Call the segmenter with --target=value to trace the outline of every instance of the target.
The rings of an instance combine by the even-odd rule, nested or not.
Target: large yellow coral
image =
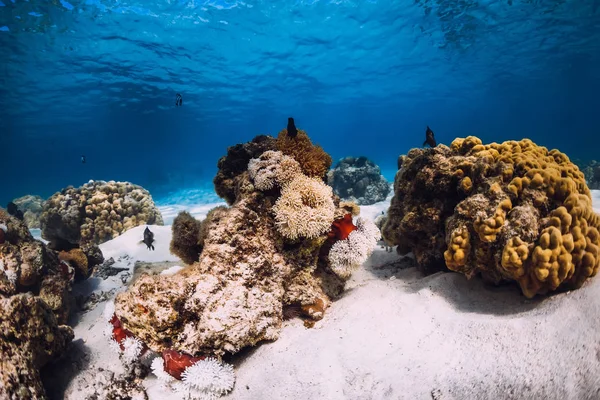
[[[507,214],[513,206],[509,198],[502,200],[494,215],[486,219],[478,217],[472,225],[480,240],[486,242],[501,242],[502,252],[500,273],[505,277],[516,280],[527,297],[532,297],[536,294],[556,290],[562,283],[566,287],[579,287],[587,278],[595,275],[600,264],[598,234],[598,216],[592,212],[590,193],[582,173],[563,153],[538,146],[528,139],[518,142],[512,141],[499,144],[482,145],[478,138],[471,137],[464,139],[456,139],[450,148],[459,149],[467,156],[486,158],[496,169],[506,163],[512,168],[503,168],[503,179],[510,174],[512,178],[506,187],[506,192],[515,203],[531,203],[534,207],[552,209],[543,220],[542,229],[537,240],[527,243],[517,236],[498,240],[497,236],[501,233]],[[453,265],[447,264],[452,269]]]
[[[440,227],[448,232],[445,236],[446,248],[443,255],[446,267],[470,277],[479,273],[485,278],[497,283],[504,280],[515,280],[528,298],[559,289],[579,288],[589,277],[596,275],[600,266],[600,217],[592,211],[590,193],[582,172],[562,153],[539,146],[528,139],[483,145],[480,139],[471,136],[454,140],[449,148],[442,145],[428,150],[411,150],[396,178],[395,189],[398,200],[392,200],[388,221],[384,227],[384,235],[391,244],[401,245],[414,252],[418,262],[434,264],[439,260],[440,240],[424,240]],[[418,218],[415,210],[424,215],[437,215],[440,222]]]

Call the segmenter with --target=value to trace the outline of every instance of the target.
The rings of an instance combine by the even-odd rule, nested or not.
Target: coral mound
[[[390,191],[390,185],[386,179],[381,175],[381,170],[376,164],[364,157],[347,157],[339,160],[335,168],[328,172],[328,184],[332,186],[336,195],[343,199],[353,201],[361,205],[368,205],[385,200]]]
[[[327,256],[336,239],[327,235],[334,227],[334,221],[349,213],[358,211],[355,204],[341,203],[322,179],[306,176],[302,162],[269,148],[270,138],[258,137],[249,143],[230,147],[227,155],[220,163],[222,169],[217,175],[221,191],[232,207],[219,207],[211,211],[203,222],[199,223],[186,214],[177,216],[171,248],[186,261],[195,261],[187,268],[171,276],[142,276],[124,293],[118,295],[115,302],[116,314],[124,327],[155,352],[174,351],[193,357],[221,357],[226,353],[234,353],[265,340],[278,339],[286,307],[295,307],[305,317],[315,320],[321,319],[331,300],[342,292],[351,270],[333,269]],[[310,142],[301,130],[297,137],[301,147]],[[247,163],[245,167],[233,167],[236,154]],[[363,262],[363,258],[348,260],[353,267]],[[368,252],[369,248],[355,252],[359,258]],[[296,148],[290,138],[286,140],[290,148]]]
[[[586,279],[595,275],[600,264],[600,217],[592,211],[590,194],[581,171],[563,153],[538,146],[528,139],[483,145],[477,137],[457,138],[449,147],[440,145],[432,149],[414,149],[409,152],[395,178],[395,192],[382,233],[388,244],[397,245],[400,253],[413,252],[420,268],[425,272],[434,272],[446,268],[463,273],[469,278],[479,274],[486,280],[497,284],[504,281],[517,281],[525,297],[531,297],[560,289],[571,289],[580,287]]]
[[[139,225],[148,224],[163,225],[162,216],[153,201],[148,191],[139,186],[127,182],[101,181],[92,181],[78,188],[68,187],[50,197],[44,205],[42,215],[40,220],[43,238],[49,241],[52,248],[60,250],[68,250],[73,247],[82,247],[88,244],[100,244],[114,238],[124,232]]]
[[[0,208],[0,230],[5,238],[0,244],[0,296],[11,296],[16,294],[30,291],[36,293],[50,306],[60,323],[66,323],[69,312],[70,295],[69,290],[76,275],[86,278],[89,274],[87,269],[91,264],[90,260],[82,250],[78,249],[59,254],[49,249],[41,242],[34,239],[23,221],[11,216],[4,210]]]
[[[20,294],[7,298],[0,297],[0,399],[34,399],[45,398],[45,392],[39,374],[39,369],[50,361],[63,353],[73,338],[73,332],[70,327],[58,324],[56,319],[47,304],[38,297],[27,294]]]

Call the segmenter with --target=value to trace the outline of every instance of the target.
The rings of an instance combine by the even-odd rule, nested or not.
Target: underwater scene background
[[[79,186],[91,179],[131,181],[148,189],[158,203],[170,203],[210,195],[217,162],[231,144],[246,142],[258,134],[275,134],[285,127],[289,116],[336,160],[346,156],[366,156],[380,166],[388,181],[394,179],[397,156],[423,144],[426,125],[432,128],[439,143],[449,144],[456,136],[477,135],[485,143],[528,137],[538,144],[564,151],[571,159],[590,160],[598,156],[600,69],[600,0],[557,1],[510,0],[500,1],[449,0],[381,1],[112,1],[104,0],[66,1],[0,0],[0,166],[3,172],[0,205],[26,193],[46,197],[68,185]],[[176,93],[182,94],[182,107],[175,106]]]

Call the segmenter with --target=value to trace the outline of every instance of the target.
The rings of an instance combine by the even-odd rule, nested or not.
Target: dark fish
[[[294,119],[291,117],[288,118],[287,132],[288,136],[294,138],[292,137],[296,137],[298,132],[295,126]]]
[[[426,133],[426,139],[423,145],[424,147],[427,143],[430,147],[435,147],[437,144],[434,136],[434,132],[427,126]]]
[[[153,232],[150,231],[148,227],[147,226],[144,232],[144,236],[143,243],[147,245],[148,250],[155,250],[155,249],[152,243],[154,242],[154,236]]]
[[[83,155],[81,157],[81,161],[84,165],[86,162],[86,157],[87,156]]]
[[[176,95],[176,101],[175,105],[178,106],[182,106],[182,97],[178,92]]]
[[[7,212],[11,215],[22,221],[24,220],[24,215],[22,211],[18,209],[17,205],[13,202],[12,201],[8,203],[7,208]]]

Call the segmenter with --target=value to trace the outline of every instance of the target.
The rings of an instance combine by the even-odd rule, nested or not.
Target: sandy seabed
[[[343,296],[330,306],[324,319],[308,330],[299,319],[286,321],[278,340],[243,351],[235,360],[236,382],[234,389],[225,399],[515,399],[600,399],[600,278],[590,279],[580,290],[527,300],[516,286],[490,287],[478,279],[469,280],[457,273],[438,273],[424,278],[413,266],[412,259],[378,247],[368,261],[352,277]],[[106,300],[87,311],[75,315],[72,322],[75,332],[74,348],[67,358],[55,366],[45,380],[55,382],[49,394],[69,399],[85,399],[99,368],[119,373],[123,370],[117,355],[108,348],[107,340],[102,334],[105,324],[102,314]],[[137,262],[158,263],[159,269],[178,267],[179,260],[169,253],[171,226],[150,226],[155,234],[155,251],[149,251],[140,242],[145,226],[135,228],[101,246],[105,259],[115,259],[114,267],[124,268],[124,272],[106,279],[92,278],[74,288],[75,295],[86,297],[93,293],[110,300],[118,290],[124,290]],[[143,383],[151,400],[180,398],[175,394],[163,391],[154,376],[150,375]],[[361,215],[371,219],[387,209],[389,201],[361,207]],[[200,220],[217,203],[185,207]],[[170,206],[161,209],[167,222],[184,207]],[[600,191],[593,191],[595,211],[600,213]]]

